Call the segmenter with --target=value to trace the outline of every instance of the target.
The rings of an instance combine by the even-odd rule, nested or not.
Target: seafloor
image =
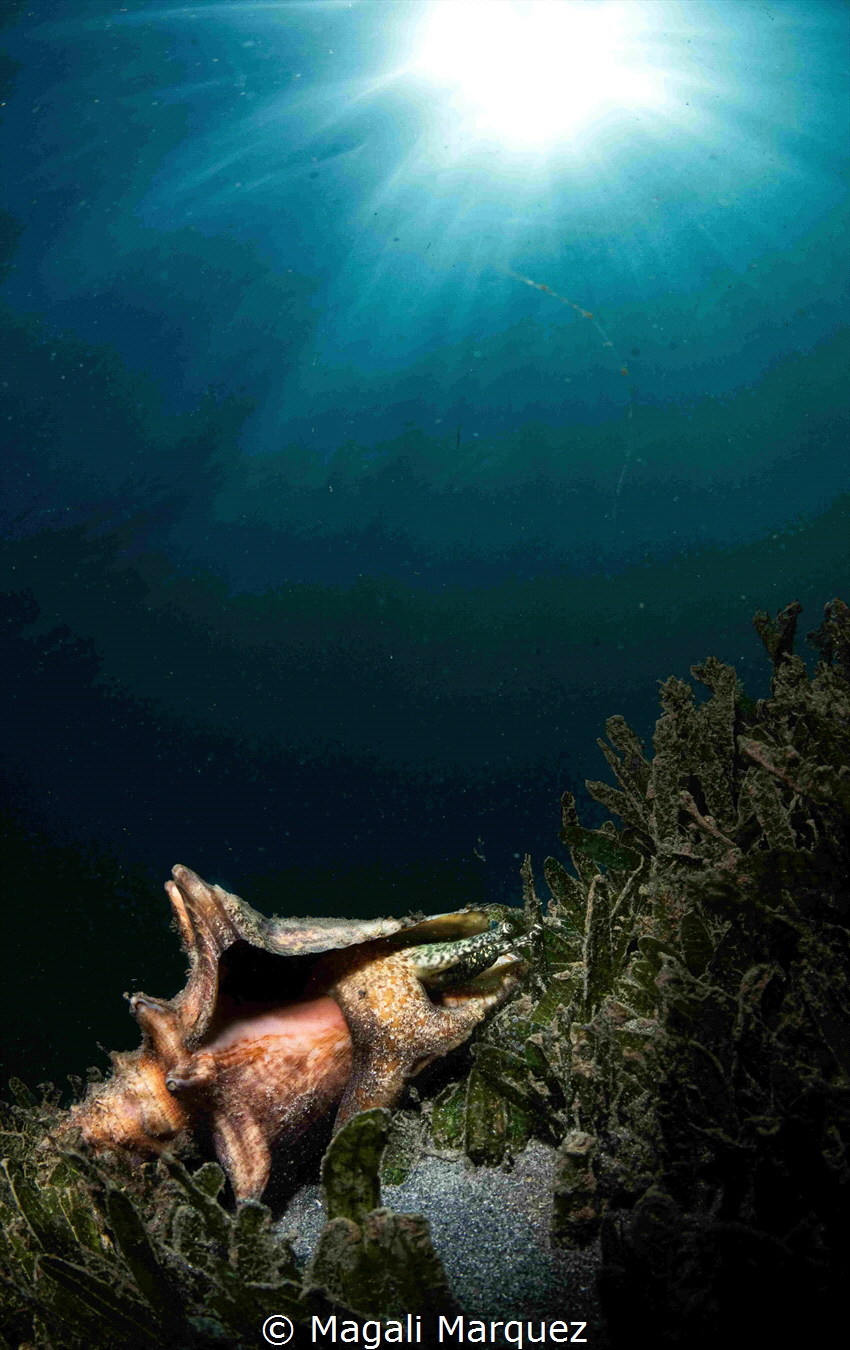
[[[416,1162],[402,1185],[382,1185],[382,1203],[398,1213],[422,1213],[429,1221],[434,1245],[443,1262],[453,1295],[468,1317],[486,1320],[520,1318],[583,1320],[596,1331],[591,1344],[601,1345],[600,1313],[595,1284],[600,1261],[598,1240],[582,1252],[555,1248],[551,1241],[554,1185],[555,1148],[532,1139],[509,1172],[500,1167],[472,1166],[463,1156],[449,1162],[445,1157],[425,1156]],[[297,1193],[279,1224],[278,1232],[290,1235],[297,1258],[305,1261],[312,1253],[325,1220],[321,1186],[309,1184]]]

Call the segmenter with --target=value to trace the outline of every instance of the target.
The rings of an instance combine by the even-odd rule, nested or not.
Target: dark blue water
[[[848,581],[848,7],[837,0],[477,3],[154,3],[150,0],[5,0],[3,124],[3,568],[8,640],[5,679],[7,1045],[12,1069],[31,1080],[85,1067],[97,1041],[134,1043],[122,989],[173,994],[183,975],[160,886],[177,860],[282,914],[439,912],[472,900],[518,901],[520,858],[558,853],[559,794],[569,787],[595,822],[583,780],[606,774],[596,743],[610,714],[623,713],[648,741],[657,715],[657,682],[713,653],[734,664],[752,697],[766,693],[769,670],[750,622],[754,611],[803,602],[802,635]]]

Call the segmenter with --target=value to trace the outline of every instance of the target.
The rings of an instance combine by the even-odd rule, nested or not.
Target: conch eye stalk
[[[112,1055],[113,1073],[105,1083],[91,1087],[85,1100],[72,1109],[70,1121],[93,1151],[118,1148],[138,1157],[155,1157],[186,1136],[210,1137],[237,1199],[259,1198],[268,1182],[273,1150],[290,1148],[336,1107],[336,1128],[357,1112],[396,1103],[406,1081],[426,1065],[463,1043],[490,1009],[506,999],[525,970],[507,926],[493,924],[486,913],[473,909],[423,919],[353,920],[266,918],[237,896],[206,882],[185,866],[176,866],[166,888],[190,965],[186,986],[169,1001],[138,993],[126,996],[143,1036],[137,1051]]]

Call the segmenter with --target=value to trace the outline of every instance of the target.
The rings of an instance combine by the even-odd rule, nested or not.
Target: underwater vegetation
[[[601,1242],[600,1293],[611,1345],[630,1343],[639,1324],[661,1345],[699,1346],[771,1334],[804,1309],[810,1336],[846,1265],[850,1118],[850,912],[850,609],[836,598],[808,640],[821,657],[813,678],[793,648],[799,605],[753,619],[774,669],[769,699],[747,699],[733,669],[710,657],[690,671],[705,695],[674,676],[663,683],[652,757],[622,718],[612,717],[600,746],[618,784],[588,783],[592,796],[618,818],[591,830],[580,824],[572,795],[562,798],[561,838],[572,864],[549,857],[542,868],[550,895],[544,912],[528,857],[523,866],[525,910],[511,912],[532,969],[522,990],[498,1011],[476,1040],[468,1073],[399,1111],[369,1110],[351,1118],[335,1137],[321,1165],[327,1223],[304,1269],[260,1202],[223,1203],[224,1172],[196,1154],[133,1166],[115,1152],[89,1157],[61,1127],[69,1117],[49,1084],[38,1101],[16,1080],[2,1119],[0,1326],[6,1345],[50,1348],[247,1346],[268,1314],[384,1316],[452,1310],[453,1299],[425,1220],[381,1207],[380,1180],[400,1180],[424,1143],[479,1164],[507,1165],[533,1134],[556,1149],[553,1239],[566,1247]]]
[[[672,677],[663,684],[652,760],[623,718],[610,718],[602,750],[619,786],[588,782],[590,794],[623,822],[583,829],[569,792],[563,798],[561,840],[569,849],[575,876],[553,857],[543,867],[551,894],[532,993],[527,992],[498,1014],[476,1047],[474,1072],[435,1104],[435,1128],[482,1160],[496,1161],[524,1129],[545,1132],[557,1147],[553,1237],[567,1246],[581,1246],[601,1235],[601,1299],[613,1344],[625,1343],[637,1324],[651,1327],[658,1344],[716,1344],[722,1335],[767,1334],[800,1308],[810,1320],[823,1310],[846,1263],[850,1120],[850,946],[848,924],[850,861],[850,610],[836,598],[808,641],[821,655],[813,680],[792,647],[800,604],[753,620],[773,666],[770,699],[749,701],[731,669],[711,657],[690,672],[711,697],[697,703],[692,685]],[[541,911],[528,858],[524,868],[526,914],[533,920]]]
[[[34,1344],[47,1347],[213,1347],[253,1345],[265,1317],[281,1313],[295,1320],[349,1313],[352,1304],[364,1315],[452,1309],[453,1303],[441,1264],[430,1243],[427,1221],[416,1215],[396,1215],[380,1207],[378,1168],[390,1113],[381,1108],[361,1113],[335,1137],[322,1163],[327,1222],[307,1270],[299,1271],[289,1240],[273,1232],[270,1209],[255,1200],[241,1201],[234,1214],[219,1202],[225,1174],[217,1163],[207,1161],[192,1173],[174,1157],[133,1167],[124,1155],[112,1154],[94,1161],[73,1149],[42,1158],[37,1140],[58,1121],[54,1094],[47,1092],[40,1104],[15,1080],[17,1130],[3,1138],[19,1157],[4,1159],[3,1264],[0,1300],[4,1345]]]

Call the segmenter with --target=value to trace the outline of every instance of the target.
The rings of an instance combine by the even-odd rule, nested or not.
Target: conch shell
[[[488,1010],[512,993],[524,968],[520,958],[505,953],[512,943],[506,925],[494,925],[483,911],[468,910],[418,921],[412,918],[365,921],[267,918],[217,885],[209,885],[187,867],[176,866],[166,887],[190,965],[185,989],[168,1001],[137,993],[127,998],[144,1037],[137,1051],[112,1054],[113,1075],[73,1108],[69,1125],[78,1127],[86,1144],[95,1151],[119,1148],[147,1158],[174,1147],[179,1135],[209,1135],[237,1199],[259,1198],[268,1183],[273,1147],[291,1147],[337,1106],[336,1127],[360,1110],[394,1104],[409,1077],[465,1041]]]

